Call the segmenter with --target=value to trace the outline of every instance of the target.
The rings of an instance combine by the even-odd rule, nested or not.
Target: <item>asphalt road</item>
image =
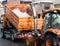
[[[0,46],[26,46],[25,41],[26,40],[18,39],[14,42],[9,38],[8,37],[4,39],[3,40],[2,36],[0,31]]]
[[[11,40],[5,39],[0,39],[0,46],[26,46],[25,43],[20,41],[21,42],[17,41],[19,42],[12,42]]]

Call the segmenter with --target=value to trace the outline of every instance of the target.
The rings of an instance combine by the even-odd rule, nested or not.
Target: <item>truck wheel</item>
[[[4,31],[3,29],[2,32],[2,38],[6,38]]]
[[[15,33],[11,33],[11,37],[12,41],[15,41],[14,34]]]
[[[53,35],[47,35],[45,38],[44,42],[44,46],[59,46],[59,44],[57,36]]]
[[[4,36],[3,34],[2,38],[6,38],[5,34]]]

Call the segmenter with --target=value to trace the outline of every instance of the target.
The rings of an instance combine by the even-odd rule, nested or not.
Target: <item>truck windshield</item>
[[[50,27],[55,28],[56,28],[60,29],[60,15],[57,11],[57,13],[46,13],[45,16],[45,29]]]

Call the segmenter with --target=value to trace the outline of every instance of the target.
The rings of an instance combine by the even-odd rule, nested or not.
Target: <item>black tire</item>
[[[36,39],[36,42],[37,46],[41,46],[42,43],[40,42],[43,41],[39,38],[40,39]]]
[[[47,46],[47,45],[48,44],[47,41],[48,39],[50,41],[50,45],[48,45],[49,46],[59,46],[59,44],[57,36],[53,35],[52,35],[48,34],[50,35],[45,36],[44,42],[44,46]]]
[[[10,36],[12,41],[15,42],[15,36],[13,30],[14,32],[14,29],[10,29]]]
[[[5,34],[4,36],[3,34],[2,38],[6,38]]]
[[[6,38],[6,36],[4,32],[4,29],[2,29],[1,33],[2,31],[2,38]]]
[[[28,46],[34,46],[32,43]]]
[[[13,40],[14,41],[15,40],[14,35],[13,33],[11,36],[12,41]]]
[[[15,39],[14,34],[15,33],[11,32],[11,40],[15,42]]]

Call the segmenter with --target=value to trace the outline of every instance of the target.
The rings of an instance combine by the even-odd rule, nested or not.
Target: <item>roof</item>
[[[53,11],[58,10],[60,10],[60,8],[52,8],[48,10],[47,11],[43,9],[42,9],[44,13]]]
[[[32,0],[32,2],[40,1],[43,2],[54,2],[51,0]]]
[[[49,1],[45,0],[44,1],[42,0],[38,1],[35,1],[30,4],[34,4],[43,3],[53,3],[53,1],[47,0]]]
[[[41,2],[54,2],[51,0],[41,0]]]

